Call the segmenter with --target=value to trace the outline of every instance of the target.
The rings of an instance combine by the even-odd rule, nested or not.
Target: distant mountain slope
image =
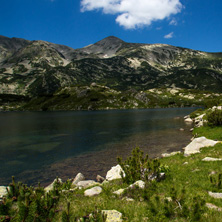
[[[63,87],[68,87],[82,85],[89,85],[94,82],[118,90],[126,90],[132,88],[139,90],[147,90],[153,88],[167,87],[172,88],[176,87],[190,89],[206,90],[216,92],[222,92],[222,53],[209,53],[178,47],[162,44],[147,44],[127,43],[120,39],[113,36],[108,37],[96,43],[80,49],[73,49],[69,47],[55,44],[44,41],[32,41],[16,38],[8,38],[0,35],[0,94],[30,96],[28,97],[47,95],[52,95]]]

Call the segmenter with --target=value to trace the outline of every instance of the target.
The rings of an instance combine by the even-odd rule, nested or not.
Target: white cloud
[[[171,15],[179,13],[182,9],[182,5],[179,0],[81,0],[81,12],[96,10],[102,10],[106,14],[117,14],[116,22],[127,29],[132,29],[144,26],[149,26],[153,21],[160,20],[167,18]]]
[[[168,34],[163,37],[167,39],[173,38],[174,32],[172,32]]]

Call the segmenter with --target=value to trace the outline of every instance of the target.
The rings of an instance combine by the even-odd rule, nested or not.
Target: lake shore
[[[163,221],[185,221],[189,220],[194,221],[214,221],[218,222],[222,220],[222,205],[220,194],[222,197],[221,188],[218,183],[220,172],[222,172],[222,166],[220,162],[222,158],[222,130],[221,126],[215,127],[202,126],[194,129],[194,133],[198,139],[205,137],[212,140],[218,140],[216,145],[202,148],[200,152],[185,156],[182,152],[175,155],[159,159],[161,168],[165,173],[164,178],[158,181],[148,182],[144,183],[137,181],[138,186],[134,185],[132,186],[120,179],[94,184],[91,183],[90,187],[82,187],[76,186],[67,189],[63,188],[59,192],[59,199],[58,206],[62,209],[53,215],[53,221],[63,221],[65,213],[71,220],[75,221],[76,219],[89,218],[95,219],[95,221],[109,221],[101,219],[103,212],[110,213],[110,210],[114,210],[119,219],[114,221]],[[69,201],[70,211],[66,209],[67,201]],[[83,180],[81,184],[85,184]]]

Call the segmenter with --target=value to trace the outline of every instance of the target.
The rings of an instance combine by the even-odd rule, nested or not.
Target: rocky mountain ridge
[[[51,96],[64,87],[83,86],[89,86],[94,83],[108,87],[115,90],[123,91],[131,89],[139,90],[148,90],[154,88],[178,88],[202,90],[217,92],[222,92],[222,53],[209,53],[163,44],[151,44],[127,43],[117,37],[111,36],[104,39],[94,44],[78,49],[73,49],[67,46],[51,43],[44,41],[32,41],[16,38],[8,38],[0,35],[0,95],[12,95],[29,97],[30,98],[42,96]]]

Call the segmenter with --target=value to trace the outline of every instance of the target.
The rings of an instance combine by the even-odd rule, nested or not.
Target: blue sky
[[[43,40],[55,43],[67,45],[74,48],[80,48],[98,41],[108,36],[112,35],[118,37],[127,42],[146,43],[162,43],[210,52],[222,52],[222,0],[0,0],[1,9],[0,18],[0,35],[11,37],[18,37],[30,40]]]

